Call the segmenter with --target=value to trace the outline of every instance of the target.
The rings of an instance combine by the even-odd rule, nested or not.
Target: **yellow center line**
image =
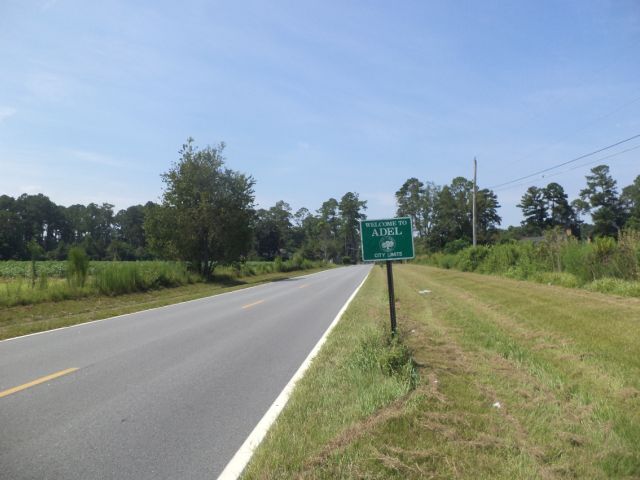
[[[300,289],[305,288],[309,286],[309,284],[304,284],[298,287]]]
[[[46,382],[54,379],[68,374],[78,370],[78,368],[70,368],[65,370],[60,371],[47,376],[42,377],[28,383],[5,390],[0,393],[0,398],[13,394],[26,389]]]
[[[242,309],[245,309],[250,308],[259,304],[263,303],[266,300],[259,300],[259,301],[249,304],[242,306]]]

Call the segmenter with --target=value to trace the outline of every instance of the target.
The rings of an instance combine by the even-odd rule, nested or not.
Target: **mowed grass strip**
[[[257,450],[244,474],[244,478],[294,478],[324,466],[335,450],[340,450],[389,416],[400,414],[394,408],[395,402],[407,396],[416,384],[415,370],[408,351],[401,343],[391,339],[387,317],[388,309],[384,273],[375,267],[366,282],[331,334],[304,377],[298,383],[286,407]]]
[[[419,384],[368,414],[354,408],[373,386],[353,380],[351,384],[335,381],[330,373],[348,370],[360,341],[347,337],[344,351],[324,350],[294,393],[295,407],[287,407],[246,473],[248,478],[522,478],[640,478],[640,301],[507,279],[413,265],[398,265],[395,270],[398,318],[405,342],[419,368]],[[370,281],[355,302],[386,302],[382,269],[375,268]],[[386,316],[385,304],[378,311],[356,308],[347,319],[354,325],[374,324]]]
[[[198,283],[182,286],[121,295],[113,297],[94,294],[82,298],[8,307],[0,307],[0,340],[82,323],[86,322],[192,300],[287,278],[315,273],[325,269],[319,268],[292,273],[275,273],[259,274],[254,276],[209,283]]]

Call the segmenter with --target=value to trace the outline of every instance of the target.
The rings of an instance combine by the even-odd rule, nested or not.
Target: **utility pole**
[[[472,226],[473,246],[475,247],[477,243],[476,222],[477,224],[476,213],[476,208],[477,186],[477,162],[474,156],[474,164],[473,187],[473,193],[472,200],[473,204],[472,209]]]

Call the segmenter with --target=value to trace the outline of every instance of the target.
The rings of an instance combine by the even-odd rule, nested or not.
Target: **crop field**
[[[2,261],[0,265],[0,307],[5,306],[26,305],[45,302],[66,300],[98,295],[112,296],[191,284],[204,281],[200,276],[190,271],[185,263],[165,261],[98,261],[90,262],[86,277],[80,281],[72,280],[68,274],[68,263],[61,261],[37,261],[34,266],[31,261]],[[277,260],[272,262],[246,262],[235,265],[216,267],[213,282],[232,282],[242,278],[323,267],[322,262],[313,262],[303,259],[294,258],[288,261]]]

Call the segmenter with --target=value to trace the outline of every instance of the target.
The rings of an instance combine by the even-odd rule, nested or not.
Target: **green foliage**
[[[284,267],[283,268],[283,263],[282,258],[278,256],[279,257],[276,257],[273,263],[273,268],[275,272],[282,272]]]
[[[470,247],[459,252],[457,255],[456,269],[457,268],[463,271],[475,271],[484,259],[489,254],[489,247],[481,246],[474,247]]]
[[[71,286],[84,287],[87,277],[89,269],[89,258],[84,250],[80,247],[74,247],[69,250],[67,264],[67,277],[68,281]]]
[[[580,192],[580,198],[585,203],[585,207],[590,211],[595,227],[595,232],[600,235],[609,235],[616,234],[622,229],[625,220],[624,215],[624,208],[616,186],[617,182],[610,176],[608,165],[600,165],[591,169],[591,174],[586,176],[587,183],[587,187]]]
[[[511,242],[491,246],[469,247],[454,254],[437,253],[416,258],[415,263],[425,264],[447,269],[455,268],[464,271],[502,275],[512,278],[569,287],[583,287],[605,292],[615,291],[624,296],[637,291],[635,286],[640,278],[640,232],[630,230],[622,231],[618,241],[610,237],[599,237],[593,242],[581,242],[573,237],[568,237],[559,230],[547,232],[545,240],[536,244],[529,242]]]
[[[371,328],[363,335],[350,363],[356,368],[363,371],[378,369],[387,376],[397,378],[410,389],[416,386],[418,379],[416,368],[409,348],[396,336],[388,335],[385,325],[375,329]]]
[[[461,238],[452,241],[446,244],[443,249],[443,252],[447,254],[453,254],[457,253],[462,250],[471,246],[471,243],[467,239]]]
[[[224,167],[223,142],[216,147],[196,148],[193,144],[193,139],[189,138],[180,152],[181,158],[162,177],[165,187],[162,204],[150,209],[145,220],[145,230],[151,247],[166,258],[174,258],[190,262],[204,278],[211,278],[215,266],[221,263],[231,263],[245,257],[249,250],[252,238],[251,224],[253,219],[253,178]]]

